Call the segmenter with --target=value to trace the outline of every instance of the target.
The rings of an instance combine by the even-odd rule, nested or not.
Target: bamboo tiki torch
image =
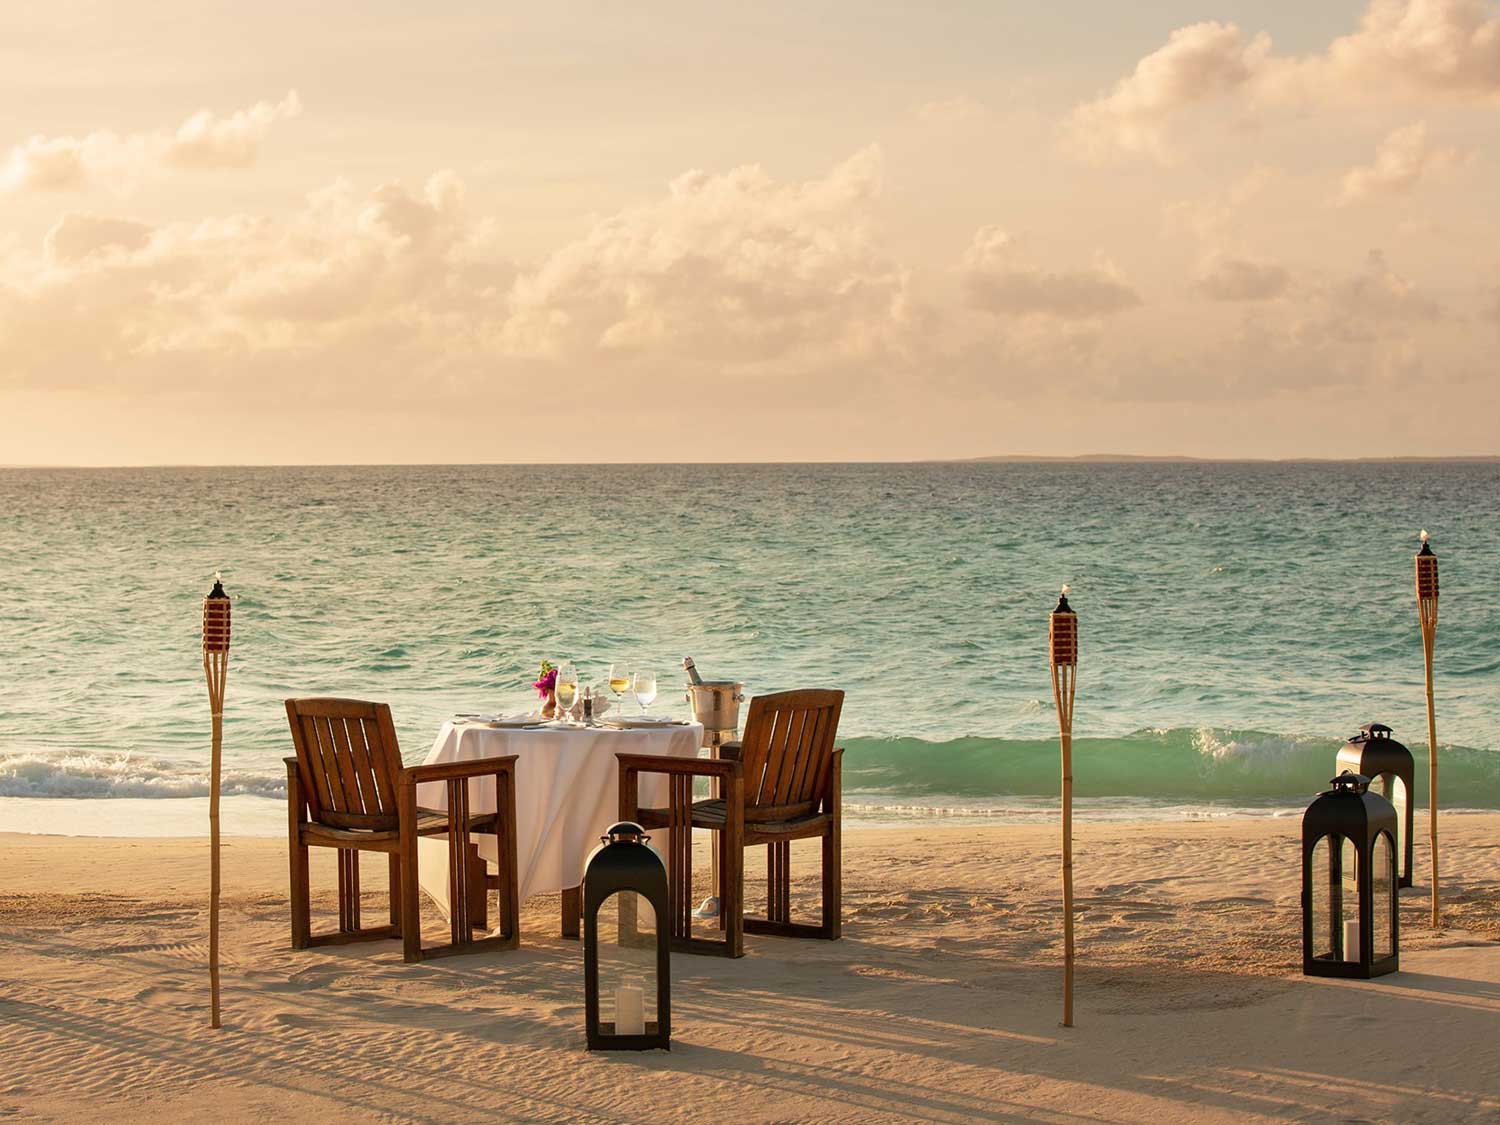
[[[1057,606],[1049,618],[1049,641],[1052,687],[1058,715],[1061,748],[1062,870],[1064,920],[1064,994],[1062,1027],[1073,1027],[1074,929],[1073,920],[1072,807],[1072,725],[1078,645],[1077,617],[1066,599],[1071,587],[1063,585]]]
[[[230,600],[222,586],[220,575],[216,570],[214,586],[203,602],[202,652],[204,669],[211,711],[212,731],[209,810],[211,865],[209,959],[211,1011],[211,1027],[220,1028],[219,947],[220,877],[220,794],[223,704],[230,644],[231,611]]]
[[[1415,558],[1416,591],[1424,653],[1427,718],[1429,738],[1429,792],[1432,895],[1431,924],[1434,929],[1439,928],[1440,906],[1438,847],[1438,748],[1436,736],[1433,685],[1433,656],[1438,614],[1439,585],[1437,557],[1430,548],[1428,532],[1424,529],[1420,534],[1422,546]]]

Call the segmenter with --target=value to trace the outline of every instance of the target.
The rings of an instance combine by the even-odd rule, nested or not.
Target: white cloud
[[[1186,107],[1219,98],[1248,84],[1265,65],[1272,44],[1265,34],[1247,38],[1235,24],[1204,22],[1173,30],[1164,46],[1141,59],[1130,75],[1120,80],[1109,93],[1076,109],[1067,123],[1073,140],[1085,156],[1100,157],[1116,152],[1165,158],[1168,154],[1166,124]]]
[[[1300,78],[1308,84],[1374,93],[1391,82],[1414,95],[1492,99],[1500,94],[1500,14],[1485,0],[1371,0],[1356,31],[1333,42],[1326,54],[1297,62]]]
[[[1259,111],[1273,105],[1301,107],[1311,104],[1473,102],[1493,104],[1500,99],[1500,14],[1482,0],[1371,0],[1356,31],[1333,41],[1325,51],[1305,56],[1276,55],[1266,34],[1249,36],[1234,24],[1200,23],[1171,32],[1165,45],[1145,57],[1107,93],[1074,109],[1065,126],[1077,149],[1090,159],[1118,155],[1170,158],[1170,123],[1193,106],[1212,102],[1231,101],[1241,110]]]
[[[1395,272],[1388,262],[1383,252],[1377,249],[1371,251],[1361,272],[1333,287],[1329,298],[1332,309],[1346,318],[1372,330],[1391,322],[1428,322],[1444,319],[1444,312],[1438,304],[1421,292],[1413,282]]]
[[[551,359],[592,353],[649,354],[655,362],[687,356],[740,368],[791,355],[833,364],[893,348],[912,322],[906,274],[879,251],[870,224],[870,205],[880,191],[883,160],[879,148],[869,147],[823,176],[800,184],[779,183],[754,164],[716,175],[693,170],[672,181],[666,198],[601,219],[581,238],[559,249],[515,283],[504,345],[522,354]]]
[[[1219,301],[1234,302],[1267,300],[1283,295],[1290,282],[1290,275],[1285,268],[1276,264],[1216,254],[1203,265],[1194,280],[1194,287],[1206,297]]]
[[[253,163],[266,136],[275,122],[300,116],[302,106],[298,93],[293,89],[278,104],[262,101],[224,117],[215,116],[210,110],[202,109],[185,120],[170,138],[159,145],[160,158],[165,164],[190,168],[224,168],[243,167]]]
[[[1019,260],[1012,236],[997,226],[986,226],[977,231],[964,257],[960,276],[970,306],[1000,317],[1043,315],[1065,320],[1097,318],[1125,311],[1141,304],[1140,297],[1113,262],[1103,258],[1087,269],[1050,270]]]
[[[0,276],[0,379],[22,386],[82,385],[138,377],[142,394],[178,378],[201,378],[205,360],[220,378],[266,368],[273,372],[266,383],[298,384],[315,374],[327,389],[374,377],[396,393],[404,381],[436,376],[458,351],[473,353],[486,324],[502,321],[514,267],[499,249],[491,222],[471,220],[463,210],[461,186],[451,172],[439,172],[418,191],[387,183],[361,199],[343,182],[311,194],[303,208],[284,223],[243,215],[150,227],[133,221],[69,213],[48,234],[40,261],[13,256]]]
[[[256,370],[255,387],[294,386],[304,393],[376,383],[395,395],[433,385],[501,385],[541,369],[564,373],[578,389],[612,387],[626,369],[686,385],[732,372],[744,377],[840,376],[842,389],[877,376],[917,340],[925,312],[910,299],[907,273],[884,255],[870,225],[871,204],[880,188],[880,151],[871,149],[804,183],[777,182],[757,167],[679,176],[659,200],[605,218],[531,268],[520,269],[501,245],[495,221],[467,213],[462,182],[451,172],[438,172],[418,190],[390,182],[362,196],[342,181],[310,195],[302,209],[283,223],[244,215],[157,226],[69,213],[53,229],[39,258],[0,260],[0,382],[37,387],[135,377],[159,387],[176,377],[199,379],[205,362],[222,377]]]
[[[117,188],[127,185],[147,171],[164,168],[218,169],[244,167],[253,163],[273,124],[299,115],[302,107],[297,92],[291,91],[278,104],[263,101],[221,117],[205,109],[190,116],[175,130],[121,135],[110,131],[96,131],[81,137],[49,137],[37,135],[13,147],[0,169],[0,192],[44,192],[80,189],[99,184]]]
[[[1462,163],[1468,154],[1458,148],[1429,145],[1425,123],[1416,123],[1393,131],[1382,140],[1371,163],[1351,168],[1344,175],[1338,202],[1347,205],[1378,194],[1399,194],[1411,191],[1421,179],[1429,175],[1441,173]]]
[[[76,213],[64,215],[47,233],[44,243],[45,256],[50,263],[59,266],[73,265],[93,255],[114,253],[127,255],[143,249],[150,240],[152,229],[149,225],[134,221]]]
[[[212,390],[254,409],[309,399],[390,411],[484,408],[514,416],[554,409],[557,380],[591,410],[633,388],[641,401],[706,401],[725,408],[769,400],[765,387],[794,384],[803,404],[888,400],[884,419],[919,402],[1036,401],[1068,392],[1100,402],[1247,401],[1300,390],[1440,378],[1475,367],[1479,336],[1493,349],[1494,327],[1448,314],[1423,285],[1429,274],[1402,275],[1379,253],[1351,275],[1321,279],[1308,266],[1295,277],[1297,300],[1280,300],[1294,281],[1259,242],[1232,234],[1200,245],[1184,266],[1209,305],[1170,281],[1170,255],[1126,272],[1107,259],[1057,262],[992,225],[976,231],[957,269],[940,280],[895,258],[876,224],[883,160],[872,148],[807,181],[778,180],[759,167],[685,174],[652,201],[604,216],[539,261],[518,265],[501,237],[499,221],[473,211],[457,176],[444,170],[418,184],[386,183],[366,191],[341,181],[315,192],[287,219],[238,214],[158,225],[73,211],[32,245],[0,241],[0,392],[117,387],[139,404]],[[1153,264],[1157,301],[1143,303],[1133,275]],[[1254,196],[1255,179],[1229,188],[1229,201]],[[1215,237],[1236,221],[1212,219]]]

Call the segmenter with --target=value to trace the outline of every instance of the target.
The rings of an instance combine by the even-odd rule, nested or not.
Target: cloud
[[[149,225],[135,221],[103,217],[88,214],[70,213],[65,215],[48,231],[44,241],[44,251],[47,261],[58,266],[70,266],[95,255],[114,253],[127,255],[145,248],[153,231]]]
[[[1351,168],[1344,175],[1338,202],[1344,206],[1378,194],[1403,194],[1412,190],[1421,179],[1430,174],[1441,173],[1462,163],[1468,154],[1458,148],[1431,146],[1428,142],[1425,123],[1416,123],[1393,131],[1381,141],[1372,163]]]
[[[131,183],[146,171],[162,169],[217,169],[245,167],[253,163],[273,124],[300,115],[302,105],[295,90],[277,103],[262,101],[223,117],[203,109],[187,118],[176,130],[121,135],[108,131],[96,131],[81,137],[49,137],[37,135],[13,147],[0,170],[0,192],[49,192],[81,189],[100,184],[117,188]]]
[[[800,184],[778,182],[754,164],[719,174],[691,171],[673,180],[664,199],[609,216],[516,280],[504,333],[506,346],[522,354],[548,359],[604,353],[619,357],[650,355],[655,363],[690,357],[740,369],[796,354],[801,362],[842,363],[892,348],[913,323],[907,275],[879,251],[870,224],[870,205],[880,192],[883,162],[880,150],[871,146],[820,177]]]
[[[1287,270],[1279,265],[1232,257],[1217,255],[1204,264],[1194,280],[1196,290],[1212,300],[1229,302],[1264,301],[1282,295],[1289,286],[1290,276]]]
[[[1383,252],[1377,249],[1370,252],[1362,272],[1334,286],[1328,300],[1334,312],[1372,329],[1384,323],[1397,322],[1430,322],[1445,319],[1444,309],[1421,292],[1415,284],[1395,272],[1389,264]]]
[[[961,273],[963,287],[970,306],[1000,317],[1039,315],[1068,320],[1102,317],[1125,311],[1141,304],[1141,298],[1115,266],[1104,258],[1088,269],[1065,271],[1048,270],[1017,260],[1012,237],[997,226],[985,226],[977,232],[964,257]]]
[[[229,168],[244,167],[253,163],[266,136],[276,121],[298,117],[303,109],[297,91],[291,90],[279,104],[262,101],[224,117],[218,117],[206,109],[200,110],[183,122],[169,140],[153,142],[162,162],[168,165],[186,168]]]
[[[1234,24],[1213,22],[1195,24],[1172,31],[1164,45],[1145,57],[1108,92],[1077,107],[1065,122],[1065,130],[1078,153],[1093,160],[1120,155],[1171,159],[1170,124],[1192,107],[1215,102],[1231,102],[1242,112],[1261,112],[1272,106],[1299,108],[1318,104],[1470,102],[1493,104],[1500,99],[1500,15],[1482,0],[1371,0],[1354,32],[1333,41],[1325,51],[1303,56],[1275,55],[1268,35],[1249,36]]]
[[[1270,53],[1271,41],[1265,34],[1247,38],[1236,25],[1206,21],[1172,31],[1165,45],[1140,60],[1130,75],[1120,80],[1108,94],[1077,108],[1067,124],[1075,145],[1088,157],[1103,157],[1115,151],[1164,159],[1168,154],[1165,129],[1168,122],[1185,108],[1221,97],[1246,85],[1262,70]]]
[[[390,182],[361,197],[342,181],[310,195],[301,209],[283,223],[240,214],[152,227],[129,220],[68,213],[50,230],[38,261],[12,255],[0,278],[0,382],[25,387],[89,386],[131,379],[142,396],[182,383],[238,376],[241,391],[255,385],[304,388],[311,377],[328,393],[375,378],[397,397],[404,383],[440,377],[456,353],[468,353],[477,365],[495,359],[474,342],[505,318],[505,297],[517,270],[498,245],[493,223],[466,215],[461,184],[451,172],[438,172],[417,190]]]
[[[869,218],[881,181],[881,153],[870,148],[805,183],[778,181],[758,167],[680,175],[657,200],[597,220],[582,236],[526,267],[505,251],[494,219],[470,214],[460,178],[443,170],[418,187],[392,182],[360,194],[343,181],[317,191],[286,221],[241,214],[151,227],[130,220],[69,213],[48,234],[41,256],[0,260],[0,384],[38,388],[137,380],[143,394],[203,380],[205,370],[258,393],[332,394],[372,385],[396,399],[464,387],[525,388],[544,370],[584,393],[617,392],[619,377],[648,378],[686,387],[754,385],[756,379],[812,378],[838,393],[878,378],[920,344],[926,311],[910,297],[908,272],[884,255]]]
[[[1371,83],[1378,89],[1392,83],[1416,96],[1494,99],[1500,92],[1500,13],[1484,0],[1372,0],[1355,32],[1334,41],[1325,55],[1295,61],[1293,73],[1309,86],[1352,91]]]
[[[478,213],[454,172],[360,188],[341,180],[311,193],[285,217],[238,214],[153,223],[72,210],[32,244],[0,239],[0,393],[115,392],[139,406],[207,398],[266,413],[311,403],[318,409],[420,413],[481,410],[530,423],[557,409],[556,386],[591,418],[616,401],[625,412],[665,401],[695,403],[694,410],[767,411],[791,389],[809,412],[860,400],[865,418],[931,417],[975,400],[1030,404],[1064,392],[1102,403],[1265,401],[1277,395],[1450,378],[1450,371],[1484,370],[1480,342],[1493,351],[1494,326],[1452,314],[1431,297],[1427,273],[1404,274],[1377,251],[1359,268],[1334,277],[1287,270],[1251,239],[1204,240],[1187,259],[1197,296],[1171,283],[1171,254],[1150,262],[1162,298],[1145,303],[1134,278],[1108,260],[1057,261],[992,225],[978,230],[954,271],[936,278],[895,255],[877,223],[884,170],[879,149],[868,149],[818,175],[792,181],[755,166],[680,175],[648,202],[604,214],[536,260],[519,262],[503,236],[504,218]],[[1249,180],[1230,190],[1231,202],[1256,190]]]

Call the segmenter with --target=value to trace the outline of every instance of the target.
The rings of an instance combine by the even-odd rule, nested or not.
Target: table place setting
[[[582,685],[572,662],[542,661],[533,687],[542,705],[539,709],[521,713],[459,712],[443,723],[424,762],[428,765],[515,756],[516,839],[520,896],[568,891],[580,884],[583,862],[603,831],[618,818],[618,753],[696,758],[704,741],[704,727],[695,722],[649,712],[658,695],[656,673],[613,663],[599,686]],[[419,884],[446,914],[449,902],[448,871],[444,841],[436,838],[419,840]],[[447,794],[443,784],[427,783],[418,786],[418,804],[425,809],[447,810]],[[494,809],[493,784],[480,781],[473,785],[470,811],[480,814]],[[665,803],[667,780],[663,775],[643,779],[642,798]],[[497,842],[493,835],[475,833],[480,855],[491,864],[498,860]],[[669,832],[653,833],[653,847],[668,845]],[[633,697],[641,713],[626,714],[625,697]]]

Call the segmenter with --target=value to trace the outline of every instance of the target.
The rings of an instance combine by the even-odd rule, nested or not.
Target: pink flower
[[[555,688],[557,677],[557,669],[545,660],[541,666],[541,673],[539,679],[532,686],[537,690],[539,697],[545,700]]]

